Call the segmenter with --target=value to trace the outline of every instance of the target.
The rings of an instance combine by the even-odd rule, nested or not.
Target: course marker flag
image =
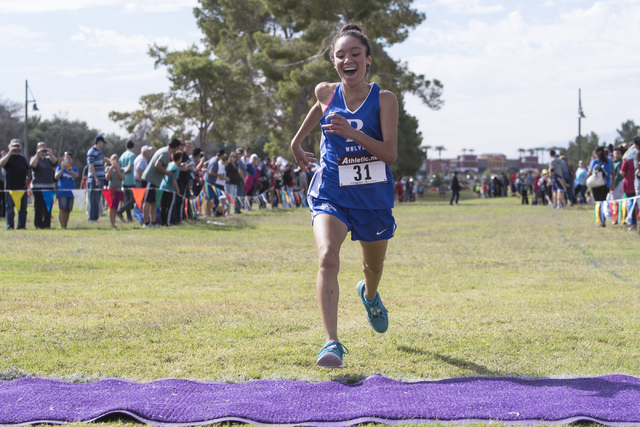
[[[78,209],[78,210],[82,211],[83,202],[86,194],[88,190],[82,189],[74,189],[69,191],[73,192],[72,193],[74,198],[75,204]]]
[[[146,190],[146,188],[135,188],[131,189],[134,199],[135,202],[138,207],[138,209],[142,210],[142,207]]]
[[[18,210],[21,209],[21,201],[25,191],[17,190],[10,190],[9,192],[11,196],[14,203],[14,205]]]
[[[48,212],[50,212],[55,198],[55,191],[53,190],[43,190],[42,193],[43,198],[45,202],[47,209]]]

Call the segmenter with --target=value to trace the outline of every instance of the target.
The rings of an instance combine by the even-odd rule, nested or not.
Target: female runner
[[[331,44],[330,56],[341,83],[319,83],[315,89],[317,100],[290,144],[295,160],[302,170],[308,171],[310,162],[315,161],[313,153],[305,152],[299,145],[319,120],[322,128],[321,167],[314,175],[309,190],[308,198],[319,259],[319,270],[317,278],[317,294],[321,311],[326,343],[318,355],[317,366],[331,368],[344,367],[342,357],[349,352],[339,341],[337,331],[337,315],[339,296],[338,274],[340,248],[350,230],[352,240],[360,241],[365,281],[358,282],[357,291],[365,307],[370,326],[378,333],[386,332],[388,325],[387,312],[377,292],[382,273],[388,240],[393,237],[396,226],[392,213],[394,200],[393,181],[389,166],[397,159],[397,144],[398,103],[394,94],[366,81],[372,58],[369,40],[358,25],[350,23],[342,28]]]

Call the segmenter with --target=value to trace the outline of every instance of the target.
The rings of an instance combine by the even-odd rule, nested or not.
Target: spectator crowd
[[[262,161],[249,147],[236,149],[228,153],[223,148],[207,161],[202,150],[183,140],[174,139],[166,146],[154,151],[153,147],[146,145],[137,150],[134,141],[128,141],[120,154],[103,157],[102,150],[107,141],[99,134],[86,154],[87,164],[82,173],[74,166],[74,154],[67,151],[58,159],[44,142],[37,143],[36,153],[28,160],[24,157],[20,140],[11,140],[7,151],[0,152],[0,188],[4,189],[4,197],[0,197],[0,217],[6,217],[6,229],[26,229],[28,194],[33,196],[33,222],[35,229],[51,228],[51,208],[56,197],[58,202],[60,227],[67,228],[75,203],[80,209],[85,198],[89,224],[96,222],[103,216],[108,217],[111,227],[116,228],[117,218],[123,222],[137,221],[145,228],[176,225],[203,215],[208,217],[225,216],[242,213],[255,207],[305,206],[305,196],[313,171],[309,175],[281,157],[268,157]],[[519,196],[522,204],[544,205],[557,209],[566,209],[572,205],[592,204],[596,206],[596,223],[604,228],[608,217],[613,224],[628,224],[630,231],[637,230],[638,202],[636,195],[640,195],[640,132],[632,143],[597,147],[586,165],[581,159],[575,168],[551,148],[548,167],[539,171],[494,175],[487,181],[473,188],[480,198]],[[424,195],[425,185],[410,178],[401,178],[396,181],[395,191],[398,202],[411,202]],[[454,172],[450,186],[452,192],[450,204],[457,204],[461,186]],[[443,198],[447,187],[440,184],[440,193]]]
[[[67,151],[58,159],[44,142],[37,143],[35,155],[28,159],[23,156],[21,142],[16,139],[11,141],[7,151],[0,152],[0,186],[5,194],[0,199],[0,216],[6,217],[6,229],[26,229],[29,194],[33,197],[34,227],[38,229],[51,228],[51,209],[56,197],[58,202],[60,227],[67,228],[70,215],[76,203],[81,210],[84,198],[89,223],[94,223],[107,216],[112,228],[117,228],[117,219],[123,222],[137,221],[145,228],[175,225],[202,215],[214,217],[238,214],[256,207],[293,207],[305,205],[305,196],[311,176],[283,158],[272,157],[262,160],[247,147],[235,149],[229,153],[220,148],[216,155],[207,160],[202,150],[185,141],[175,138],[166,146],[155,150],[149,145],[142,146],[136,156],[136,143],[128,140],[121,154],[114,154],[107,158],[102,154],[103,146],[109,142],[99,134],[86,154],[87,164],[82,173],[74,166],[74,154]]]
[[[587,164],[580,160],[575,168],[567,162],[565,156],[558,156],[554,149],[549,150],[550,160],[548,166],[540,171],[530,171],[518,174],[514,172],[509,176],[505,173],[492,176],[489,181],[475,187],[475,191],[480,198],[505,197],[510,194],[520,196],[522,204],[531,204],[551,207],[557,209],[566,209],[574,205],[592,204],[596,207],[596,221],[600,227],[605,227],[605,219],[610,217],[612,224],[628,224],[628,231],[636,231],[638,218],[638,196],[640,196],[640,170],[637,165],[640,158],[640,132],[631,143],[623,143],[617,146],[598,146],[592,153],[591,158]]]

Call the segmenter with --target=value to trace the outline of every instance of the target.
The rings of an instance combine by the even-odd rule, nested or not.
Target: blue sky
[[[445,106],[439,111],[431,111],[414,98],[407,98],[407,110],[418,118],[425,145],[444,145],[443,158],[457,155],[464,148],[482,152],[500,152],[516,157],[518,149],[565,144],[577,134],[577,89],[582,88],[583,108],[587,117],[582,123],[583,133],[594,131],[609,142],[622,121],[629,119],[640,121],[640,0],[571,0],[511,1],[489,0],[416,0],[413,6],[427,14],[427,20],[412,32],[408,40],[390,49],[392,57],[407,62],[413,71],[443,81]],[[155,43],[181,49],[200,41],[201,35],[191,14],[197,0],[0,0],[0,97],[24,103],[24,82],[26,78],[45,119],[56,114],[87,121],[89,125],[108,132],[126,133],[106,117],[110,110],[129,111],[136,109],[139,96],[168,90],[165,70],[156,70],[146,52],[150,44]]]

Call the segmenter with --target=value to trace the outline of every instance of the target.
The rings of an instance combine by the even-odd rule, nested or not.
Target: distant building
[[[471,172],[480,173],[479,166],[478,156],[470,154],[465,154],[457,157],[457,165],[456,170],[464,172]]]
[[[495,153],[488,153],[479,155],[469,154],[458,155],[456,159],[426,159],[420,170],[420,175],[430,175],[434,173],[442,173],[447,174],[454,171],[465,173],[470,173],[481,174],[488,171],[489,173],[510,172],[525,172],[531,170],[541,170],[546,166],[539,163],[537,156],[526,156],[516,159],[508,159],[505,154]]]
[[[509,168],[508,161],[505,155],[501,154],[489,153],[491,154],[481,154],[478,158],[485,160],[484,170],[481,172],[488,171],[491,173],[496,172],[506,172]]]

